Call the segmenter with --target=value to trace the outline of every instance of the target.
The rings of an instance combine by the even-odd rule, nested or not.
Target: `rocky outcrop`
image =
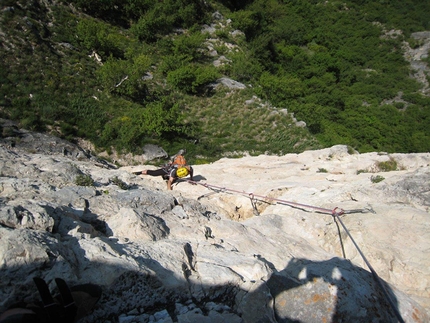
[[[55,291],[54,277],[61,277],[71,284],[91,282],[103,287],[103,296],[92,313],[83,318],[81,322],[395,322],[397,311],[405,322],[427,322],[430,305],[428,292],[430,275],[428,259],[430,240],[428,225],[430,154],[360,154],[349,152],[346,146],[283,156],[265,156],[223,159],[209,165],[195,165],[195,186],[186,181],[176,183],[172,191],[166,191],[164,181],[157,177],[135,176],[132,171],[144,169],[137,166],[117,168],[105,166],[91,156],[75,156],[80,147],[67,148],[68,155],[61,149],[47,153],[11,145],[3,141],[0,147],[0,263],[2,274],[0,285],[0,312],[18,301],[32,302],[39,297],[31,279],[36,276],[44,278]],[[320,211],[337,207],[346,211],[340,218],[381,279],[383,290],[377,283],[350,239],[332,215]],[[397,171],[381,172],[381,162],[397,162]],[[92,177],[94,186],[78,186],[76,179],[82,176]],[[376,175],[385,178],[380,182],[371,182]]]
[[[419,82],[423,85],[423,86],[420,92],[428,96],[430,93],[430,88],[428,80],[430,73],[430,69],[428,65],[425,60],[428,58],[428,54],[430,49],[430,31],[425,31],[423,32],[416,32],[411,34],[411,38],[417,42],[418,46],[415,48],[411,48],[408,43],[405,42],[404,47],[405,52],[404,56],[406,60],[410,62],[413,73],[413,77]]]

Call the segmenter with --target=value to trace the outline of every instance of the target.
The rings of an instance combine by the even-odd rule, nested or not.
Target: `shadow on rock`
[[[371,273],[353,265],[347,260],[336,257],[325,261],[313,261],[306,259],[292,259],[284,270],[273,274],[267,283],[274,298],[274,306],[277,322],[283,323],[294,322],[397,322],[395,315],[388,301],[379,287],[374,281]],[[393,303],[397,306],[397,300],[390,287],[385,283],[385,288],[390,296]]]

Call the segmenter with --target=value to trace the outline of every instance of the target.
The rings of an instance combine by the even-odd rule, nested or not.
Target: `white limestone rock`
[[[169,193],[162,179],[135,175],[126,167],[120,169],[100,168],[91,159],[77,160],[66,154],[30,154],[0,145],[0,164],[2,171],[0,182],[0,267],[3,275],[0,284],[0,312],[17,301],[34,301],[39,298],[31,279],[36,276],[44,278],[52,286],[54,277],[61,277],[71,284],[90,282],[103,286],[103,297],[91,313],[79,322],[148,320],[174,322],[197,320],[204,322],[284,322],[293,320],[316,322],[333,320],[386,322],[394,320],[394,314],[354,245],[343,229],[329,212],[336,208],[354,212],[341,215],[341,219],[379,276],[405,322],[428,322],[430,303],[428,292],[430,273],[429,267],[428,193],[430,154],[359,154],[350,152],[346,146],[337,146],[322,150],[282,156],[262,156],[220,160],[212,164],[194,166],[196,180],[205,186],[178,182]],[[76,187],[73,174],[89,174],[95,181],[95,187]],[[385,172],[378,170],[378,163],[393,159],[400,165],[399,171]],[[111,182],[114,176],[128,184],[126,191]],[[371,183],[371,175],[382,175],[385,179],[379,183]],[[210,190],[206,183],[234,191]]]

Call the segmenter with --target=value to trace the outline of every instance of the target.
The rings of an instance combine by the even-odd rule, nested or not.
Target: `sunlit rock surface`
[[[103,295],[93,312],[79,322],[375,322],[395,322],[397,311],[405,322],[428,322],[430,305],[429,290],[429,255],[430,245],[429,212],[430,154],[356,154],[342,146],[296,154],[222,159],[212,164],[195,166],[195,186],[185,180],[175,184],[171,192],[161,178],[132,174],[144,166],[112,167],[71,144],[50,138],[51,147],[39,142],[37,148],[3,139],[0,149],[0,262],[2,277],[0,284],[0,313],[19,300],[29,302],[40,299],[31,279],[36,276],[44,278],[54,291],[53,278],[61,277],[71,284],[90,282],[102,285]],[[383,288],[379,286],[343,227],[342,222],[379,277]],[[92,187],[76,186],[76,177],[88,174],[95,181]],[[381,171],[381,162],[397,163],[396,171]],[[341,223],[330,214],[331,209],[339,213]],[[120,189],[118,180],[128,185],[126,189]],[[376,183],[376,176],[384,179]]]

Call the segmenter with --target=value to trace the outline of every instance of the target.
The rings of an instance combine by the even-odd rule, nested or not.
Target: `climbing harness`
[[[239,193],[238,194],[249,196],[255,215],[259,215],[256,205],[256,197],[276,202],[276,203],[293,207],[305,209],[312,209],[320,213],[330,214],[334,219],[335,223],[339,222],[345,231],[370,271],[376,283],[379,287],[387,300],[396,317],[400,323],[405,323],[398,309],[395,305],[389,294],[385,288],[380,278],[367,259],[357,244],[341,219],[341,215],[356,213],[376,213],[371,206],[361,209],[346,210],[336,207],[333,209],[324,208],[300,203],[283,200],[266,196],[257,195],[253,193],[249,193],[209,184],[196,182],[191,180],[186,180],[192,184],[198,184],[214,191],[212,192],[201,196],[197,199],[216,193],[223,192]],[[343,249],[343,244],[341,241],[342,247]],[[340,231],[338,226],[339,235]],[[343,252],[344,257],[345,259],[345,254]]]

